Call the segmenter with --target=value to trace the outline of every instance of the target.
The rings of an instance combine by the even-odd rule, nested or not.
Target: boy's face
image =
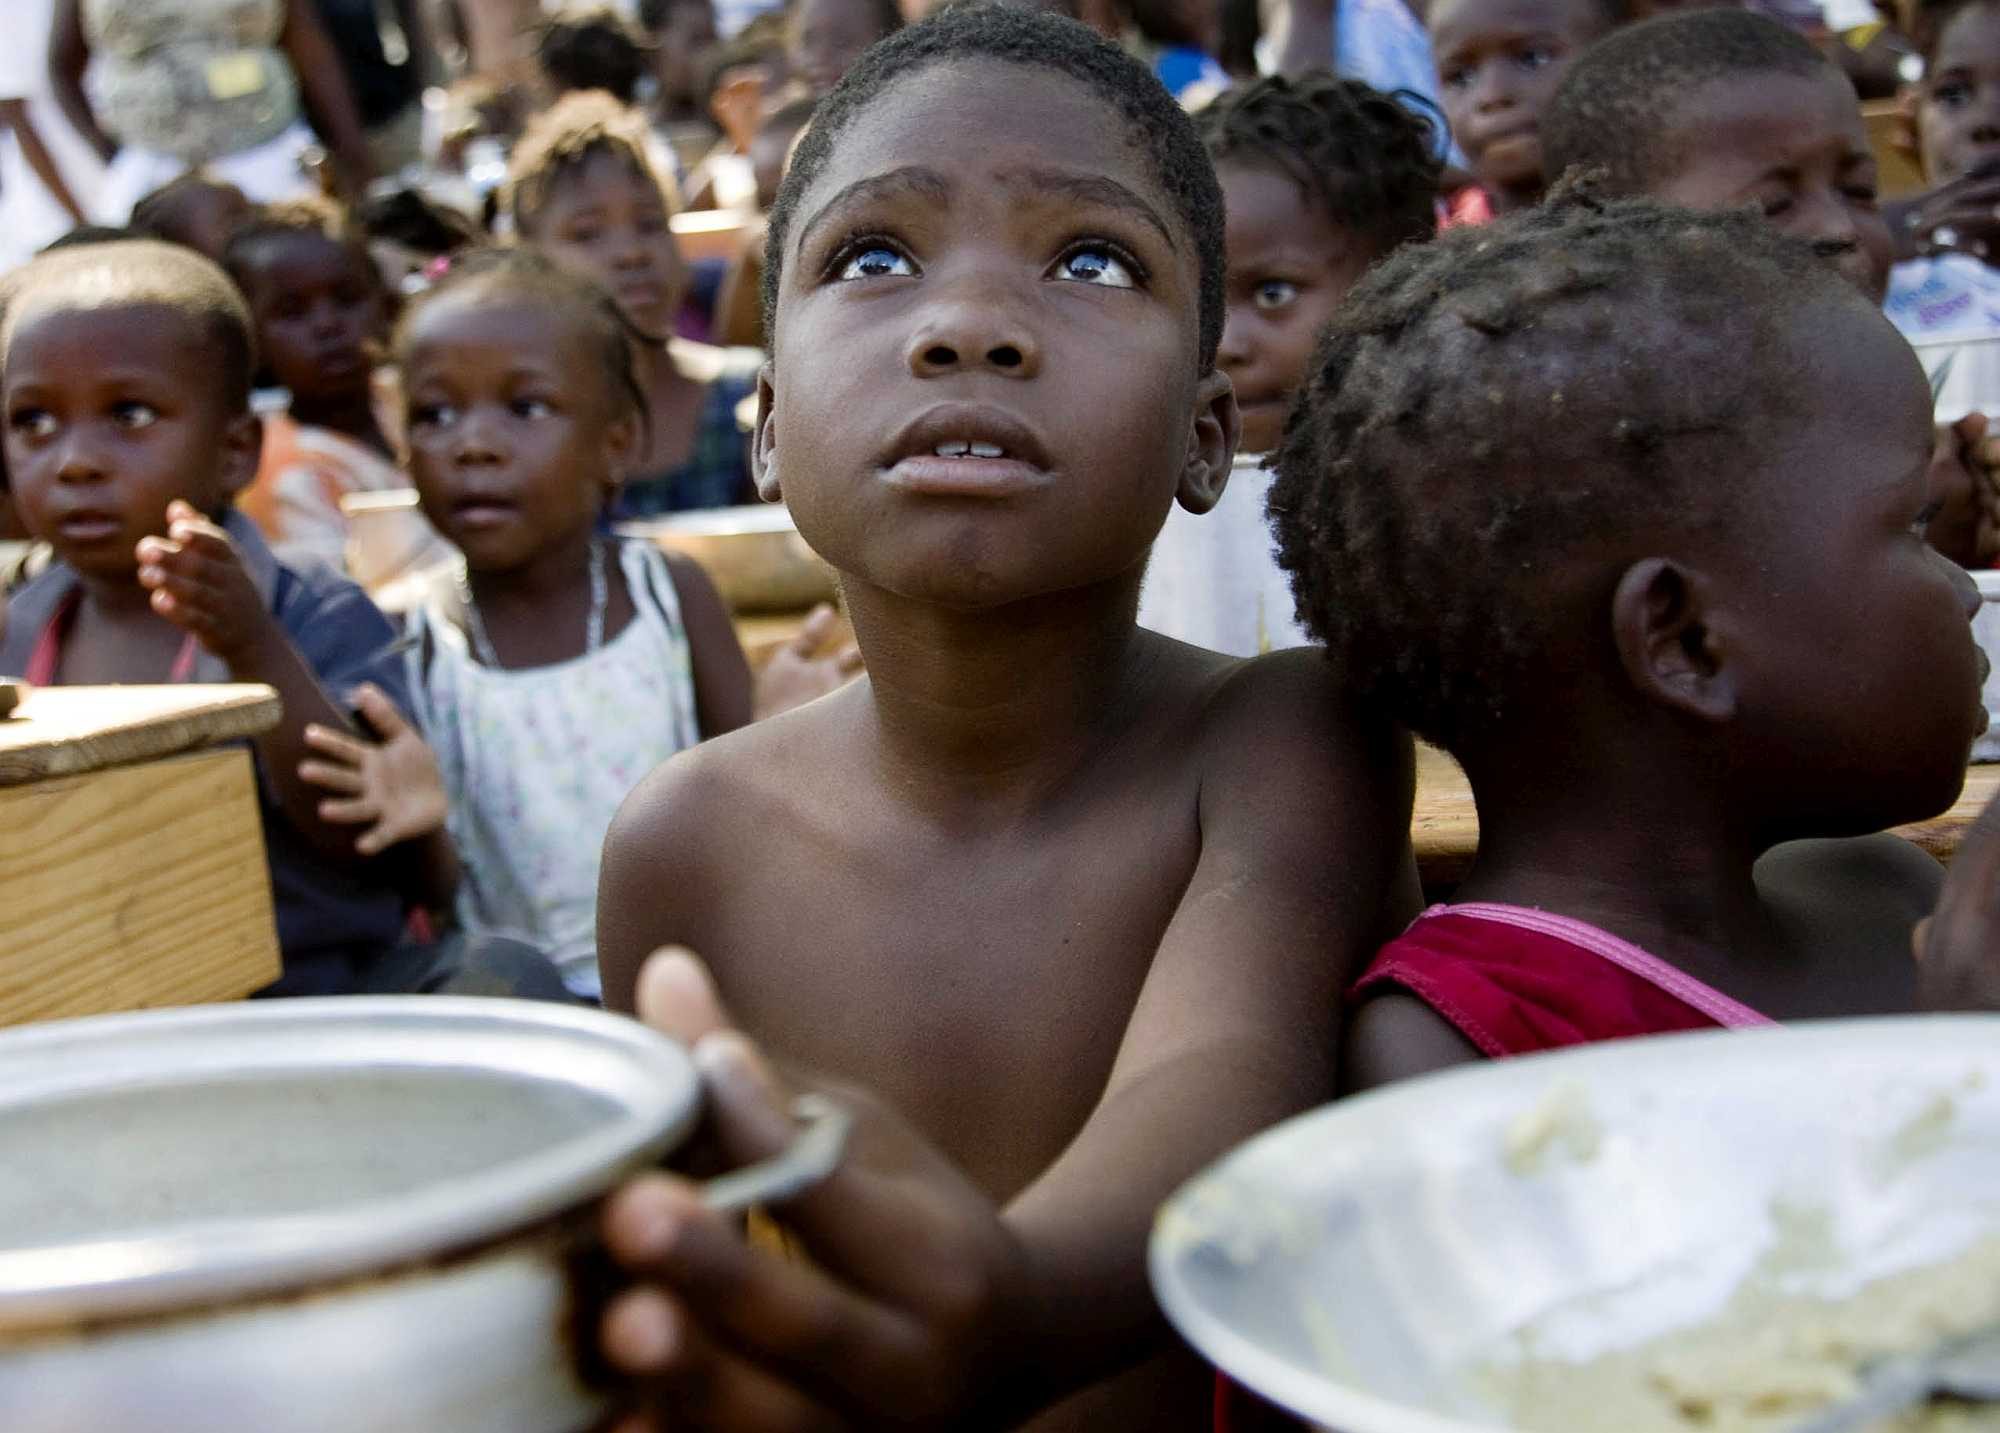
[[[1227,314],[1217,362],[1231,380],[1242,417],[1241,450],[1258,454],[1275,450],[1292,397],[1303,382],[1318,334],[1375,255],[1356,235],[1335,225],[1322,205],[1310,201],[1295,179],[1267,166],[1241,164],[1225,158],[1217,167],[1226,202]]]
[[[512,570],[546,550],[551,537],[590,528],[601,509],[607,480],[630,455],[631,419],[613,410],[604,365],[579,326],[544,302],[482,285],[433,302],[417,315],[401,345],[409,466],[426,515],[478,571]]]
[[[658,187],[616,154],[601,153],[590,156],[579,169],[554,184],[527,237],[554,260],[601,283],[614,297],[627,320],[643,335],[657,342],[671,337],[686,287],[686,268],[671,230],[667,205]]]
[[[1917,126],[1925,175],[1934,186],[1948,183],[2000,162],[2000,4],[1969,4],[1950,16],[1941,32],[1919,95]]]
[[[826,94],[869,47],[882,37],[875,7],[866,0],[802,0],[794,18],[788,50],[791,71],[816,95]]]
[[[1539,117],[1574,55],[1605,31],[1606,23],[1593,0],[1436,0],[1428,12],[1445,113],[1452,133],[1482,185],[1499,194],[1539,192],[1543,182]]]
[[[1699,209],[1722,209],[1755,205],[1779,228],[1811,243],[1877,304],[1884,297],[1892,258],[1890,236],[1876,204],[1876,166],[1851,85],[1831,69],[1822,78],[1766,73],[1718,80],[1690,91],[1668,122],[1673,138],[1661,148],[1667,156],[1646,192],[1653,197]]]
[[[216,387],[216,347],[193,317],[160,305],[36,311],[32,303],[18,321],[7,353],[4,386],[8,472],[23,519],[32,533],[52,544],[60,558],[88,577],[135,582],[135,546],[144,537],[165,534],[165,508],[177,498],[208,512],[219,508],[255,471],[260,426],[245,412],[231,410]]]
[[[1942,809],[1959,793],[1971,741],[1987,726],[1980,698],[1982,664],[1968,624],[1980,605],[1977,590],[1963,570],[1930,547],[1922,529],[1933,502],[1926,488],[1933,438],[1929,385],[1915,355],[1886,321],[1856,305],[1819,302],[1798,316],[1792,348],[1805,356],[1798,408],[1766,469],[1769,485],[1734,536],[1721,538],[1730,555],[1715,574],[1728,593],[1720,641],[1737,659],[1739,710],[1758,749],[1809,777],[1829,811],[1799,815],[1829,833],[1845,820],[1857,834]]]
[[[371,262],[351,247],[315,234],[277,235],[257,243],[244,279],[262,356],[283,386],[303,400],[339,398],[367,394],[371,368],[370,347],[381,339],[387,316],[385,293]]]
[[[907,598],[970,610],[1135,576],[1177,492],[1193,507],[1213,501],[1204,486],[1228,468],[1236,415],[1226,378],[1199,372],[1199,264],[1193,237],[1128,136],[1127,122],[1074,80],[1021,66],[974,60],[939,64],[899,78],[855,119],[802,199],[787,240],[768,387],[761,398],[757,458],[766,496],[784,495],[806,539],[837,569]]]

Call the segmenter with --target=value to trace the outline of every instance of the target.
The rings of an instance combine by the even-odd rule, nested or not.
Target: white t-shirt
[[[1894,267],[1884,308],[1889,319],[1910,341],[1934,380],[1944,373],[1936,405],[1937,421],[1949,423],[1976,409],[2000,417],[2000,271],[1965,254],[1949,253],[1912,260]]]
[[[89,213],[103,168],[95,153],[76,133],[55,102],[48,72],[49,39],[53,21],[53,0],[11,0],[5,5],[7,33],[0,47],[0,99],[26,99],[30,119],[78,203]],[[26,261],[40,247],[70,229],[73,221],[29,166],[11,126],[0,137],[0,269]]]
[[[1265,651],[1310,645],[1311,639],[1294,619],[1294,601],[1287,576],[1274,557],[1275,541],[1265,514],[1265,501],[1274,475],[1261,469],[1259,455],[1240,455],[1217,507],[1200,516],[1175,506],[1153,546],[1137,619],[1141,626],[1188,643],[1241,658]]]

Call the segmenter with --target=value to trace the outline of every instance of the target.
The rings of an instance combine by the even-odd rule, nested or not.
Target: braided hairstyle
[[[1199,339],[1201,369],[1212,369],[1222,330],[1224,304],[1223,200],[1212,165],[1188,116],[1143,64],[1078,21],[999,2],[952,5],[872,46],[824,99],[799,144],[770,213],[762,293],[765,333],[776,338],[776,306],[787,242],[801,200],[830,161],[842,135],[875,99],[897,82],[936,65],[969,60],[989,60],[1065,75],[1081,84],[1119,115],[1129,142],[1145,157],[1191,242],[1200,266]]]
[[[1428,238],[1436,228],[1436,205],[1442,162],[1436,154],[1436,127],[1428,117],[1361,82],[1316,70],[1297,77],[1271,76],[1225,93],[1194,115],[1196,127],[1213,161],[1244,160],[1273,168],[1293,179],[1311,203],[1319,204],[1336,227],[1362,235],[1376,253],[1385,253],[1405,242]]]
[[[593,280],[569,270],[531,247],[509,245],[478,249],[453,260],[442,279],[407,305],[392,334],[394,361],[407,368],[409,338],[415,323],[432,307],[470,291],[497,293],[565,314],[578,325],[591,351],[598,359],[615,402],[645,423],[647,400],[638,376],[637,352],[645,340],[630,327],[609,291]]]
[[[1547,206],[1399,250],[1358,283],[1323,338],[1277,454],[1269,508],[1302,623],[1325,644],[1354,687],[1420,735],[1456,752],[1483,738],[1555,675],[1623,568],[1662,535],[1713,531],[1730,523],[1746,500],[1745,480],[1779,448],[1800,379],[1796,316],[1821,304],[1868,304],[1833,268],[1752,212],[1696,213],[1638,199],[1605,204],[1562,190]]]

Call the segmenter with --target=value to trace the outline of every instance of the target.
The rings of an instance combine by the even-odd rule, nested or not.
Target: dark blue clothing
[[[288,822],[259,766],[258,780],[277,927],[285,974],[269,994],[342,993],[359,987],[366,965],[399,943],[405,922],[404,899],[390,882],[384,861],[340,869],[327,864]],[[232,510],[223,520],[267,606],[335,703],[362,682],[373,682],[406,714],[411,708],[402,657],[389,651],[398,633],[358,586],[326,569],[300,572],[279,563],[250,520]],[[0,672],[23,671],[41,633],[81,587],[75,572],[59,561],[10,597],[6,633],[0,637]],[[228,681],[223,665],[204,652],[193,673],[195,681]]]

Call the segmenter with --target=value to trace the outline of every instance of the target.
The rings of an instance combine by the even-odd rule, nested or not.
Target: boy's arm
[[[25,98],[0,99],[0,124],[13,130],[30,169],[76,224],[85,224],[86,216],[34,125]]]
[[[1483,1059],[1482,1052],[1441,1016],[1413,994],[1392,992],[1371,997],[1353,1013],[1343,1039],[1341,1089],[1343,1094],[1359,1093],[1379,1086]]]
[[[669,1179],[634,1184],[608,1211],[607,1234],[626,1265],[654,1281],[613,1307],[605,1327],[606,1350],[628,1371],[661,1381],[668,1408],[716,1427],[759,1427],[760,1409],[804,1406],[826,1415],[824,1426],[969,1428],[1007,1422],[1147,1355],[1166,1335],[1145,1278],[1145,1246],[1156,1208],[1188,1176],[1254,1132],[1333,1096],[1339,996],[1373,947],[1414,912],[1407,831],[1414,779],[1408,739],[1356,719],[1317,652],[1263,659],[1236,681],[1210,726],[1201,802],[1202,856],[1152,965],[1103,1097],[1067,1152],[1000,1214],[889,1114],[877,1112],[850,1168],[786,1210],[815,1263],[805,1272],[730,1242]],[[723,1141],[735,1158],[759,1157],[783,1139],[744,1097],[732,1145],[729,1089],[722,1087]],[[604,949],[614,944],[610,900],[616,863],[608,853]],[[634,959],[605,983],[631,995]]]

